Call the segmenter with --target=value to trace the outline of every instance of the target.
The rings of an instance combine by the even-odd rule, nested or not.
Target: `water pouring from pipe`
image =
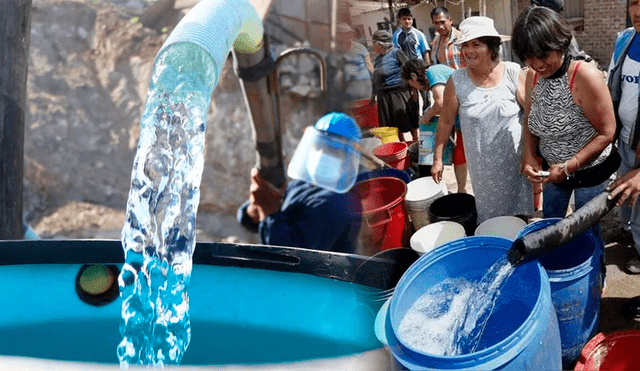
[[[218,81],[227,56],[232,47],[244,53],[255,52],[261,48],[263,35],[262,24],[254,6],[248,0],[207,0],[199,3],[180,22],[157,54],[146,103],[141,119],[141,132],[133,168],[125,224],[122,231],[122,242],[125,253],[125,262],[119,280],[122,303],[121,341],[117,350],[122,369],[137,364],[150,364],[161,367],[166,364],[179,364],[189,344],[191,333],[188,311],[189,301],[187,290],[191,272],[200,184],[204,161],[203,154],[207,115],[211,95]]]
[[[609,192],[605,191],[588,202],[569,216],[552,225],[537,231],[520,237],[516,239],[508,253],[508,258],[510,263],[515,266],[531,260],[548,253],[590,228],[615,207],[618,197],[610,198]]]

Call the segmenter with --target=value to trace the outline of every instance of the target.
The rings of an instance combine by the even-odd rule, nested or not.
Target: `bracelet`
[[[560,165],[560,167],[563,171],[568,179],[571,175],[568,171],[567,169],[569,160],[566,161]]]

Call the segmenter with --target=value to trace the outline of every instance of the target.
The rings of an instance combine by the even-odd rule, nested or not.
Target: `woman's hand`
[[[530,183],[543,183],[544,179],[539,172],[541,169],[540,165],[534,161],[528,161],[525,159],[522,166],[522,173]]]
[[[431,174],[434,181],[438,184],[440,183],[442,179],[443,169],[443,165],[442,161],[438,159],[434,159],[433,166],[432,164],[431,170]]]
[[[543,183],[545,184],[550,183],[559,183],[565,180],[566,176],[565,172],[562,167],[563,164],[555,164],[550,166],[549,171],[550,175],[544,179]]]

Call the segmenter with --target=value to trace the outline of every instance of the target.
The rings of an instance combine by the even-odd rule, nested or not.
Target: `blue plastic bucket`
[[[599,325],[602,284],[601,253],[601,241],[595,237],[591,230],[587,230],[568,242],[560,246],[554,251],[539,258],[540,264],[546,269],[550,282],[552,300],[558,317],[562,346],[563,369],[572,368],[579,356],[581,350],[584,346],[597,332]],[[533,223],[527,226],[519,233],[517,238],[559,222],[560,218],[548,218]]]
[[[480,280],[489,267],[505,255],[512,242],[500,237],[479,236],[460,239],[443,245],[418,259],[405,273],[399,282],[385,312],[385,305],[379,315],[384,328],[377,333],[383,333],[386,338],[381,340],[386,343],[401,368],[443,370],[447,369],[466,370],[561,370],[561,355],[560,338],[557,320],[551,299],[547,274],[537,261],[531,262],[517,267],[502,288],[494,310],[488,321],[476,352],[452,356],[429,354],[413,349],[396,337],[396,331],[405,315],[415,301],[427,290],[447,278],[463,277],[469,280]]]

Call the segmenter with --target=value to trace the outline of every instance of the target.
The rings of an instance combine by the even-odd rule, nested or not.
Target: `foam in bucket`
[[[449,221],[442,221],[424,226],[411,236],[410,243],[411,248],[420,254],[425,254],[446,243],[452,241],[465,237],[465,231],[463,226],[458,223]]]
[[[487,220],[481,223],[475,230],[475,235],[480,236],[478,235],[501,237],[509,239],[513,241],[522,229],[527,226],[526,221],[514,216],[499,216]]]

